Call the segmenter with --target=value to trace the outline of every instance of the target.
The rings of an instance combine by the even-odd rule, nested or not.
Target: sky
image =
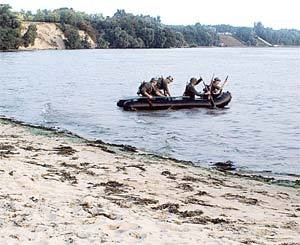
[[[262,22],[265,27],[270,27],[274,29],[291,28],[300,29],[300,0],[222,0],[142,0],[50,0],[46,1],[36,0],[0,0],[0,3],[6,3],[11,5],[14,11],[18,11],[22,9],[26,10],[30,10],[34,12],[38,9],[54,9],[62,7],[71,7],[78,11],[83,11],[87,13],[101,13],[105,16],[111,16],[115,13],[117,9],[124,9],[127,13],[150,15],[153,17],[160,16],[163,24],[182,25],[194,24],[198,22],[202,24],[227,24],[235,26],[253,26],[254,22]]]

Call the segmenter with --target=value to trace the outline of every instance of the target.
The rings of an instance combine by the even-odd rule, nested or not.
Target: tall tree
[[[16,49],[20,46],[21,42],[20,26],[20,22],[17,18],[16,14],[11,11],[11,7],[9,5],[5,4],[0,4],[0,50],[5,50]]]

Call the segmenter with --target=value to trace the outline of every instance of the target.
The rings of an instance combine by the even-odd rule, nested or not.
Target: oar
[[[211,79],[211,84],[212,84],[214,77],[214,72],[213,75]]]
[[[150,107],[153,107],[153,105],[150,98],[147,97],[147,100]]]
[[[215,103],[213,99],[212,92],[212,86],[214,75],[215,74],[213,74],[210,85],[209,86],[209,91],[210,93],[209,98],[211,102],[212,107],[215,108],[216,108]]]
[[[209,90],[209,85],[205,84],[204,80],[202,80],[203,84],[207,90],[208,88]]]
[[[212,86],[212,81],[213,83],[214,74],[213,77],[212,77],[210,85],[205,84],[204,80],[202,80],[203,83],[208,92],[210,92],[210,95],[209,93],[208,98],[211,102],[212,107],[215,108],[215,106],[216,108],[215,103],[213,99],[211,90]]]
[[[221,85],[221,90],[222,90],[227,81],[228,78],[228,74],[227,76],[222,86]]]

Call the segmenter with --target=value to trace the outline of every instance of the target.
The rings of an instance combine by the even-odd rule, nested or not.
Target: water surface
[[[153,152],[181,159],[191,160],[201,165],[208,165],[213,162],[231,160],[241,168],[258,171],[265,170],[274,172],[300,174],[300,101],[300,48],[200,48],[195,49],[133,50],[97,50],[51,51],[0,53],[0,114],[27,122],[70,130],[91,139],[101,139],[108,142],[132,145]],[[222,110],[196,109],[172,111],[140,112],[125,112],[116,106],[117,100],[123,97],[135,95],[140,82],[161,75],[172,75],[176,80],[170,87],[172,95],[181,95],[189,78],[201,75],[208,84],[213,73],[223,79],[229,74],[229,80],[224,90],[230,90],[234,98],[227,108]],[[203,89],[199,84],[198,89]]]

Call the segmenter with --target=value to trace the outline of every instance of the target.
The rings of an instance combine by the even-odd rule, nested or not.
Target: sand
[[[37,30],[37,36],[35,40],[33,45],[29,45],[28,47],[21,46],[20,45],[19,50],[59,50],[66,49],[64,41],[66,38],[63,32],[59,27],[60,26],[56,23],[38,22],[30,22],[24,21],[26,22],[22,22],[21,34],[24,35],[26,32],[30,24],[34,24],[36,26]],[[96,44],[95,43],[92,39],[85,31],[79,29],[78,33],[82,39],[83,40],[86,38],[91,47],[92,48],[96,48]]]
[[[123,244],[300,244],[300,193],[299,188],[286,187],[211,169],[195,167],[188,163],[144,153],[131,147],[109,145],[99,141],[89,141],[73,135],[23,125],[6,120],[0,119],[0,244],[97,244],[101,243],[112,244],[118,243]]]

